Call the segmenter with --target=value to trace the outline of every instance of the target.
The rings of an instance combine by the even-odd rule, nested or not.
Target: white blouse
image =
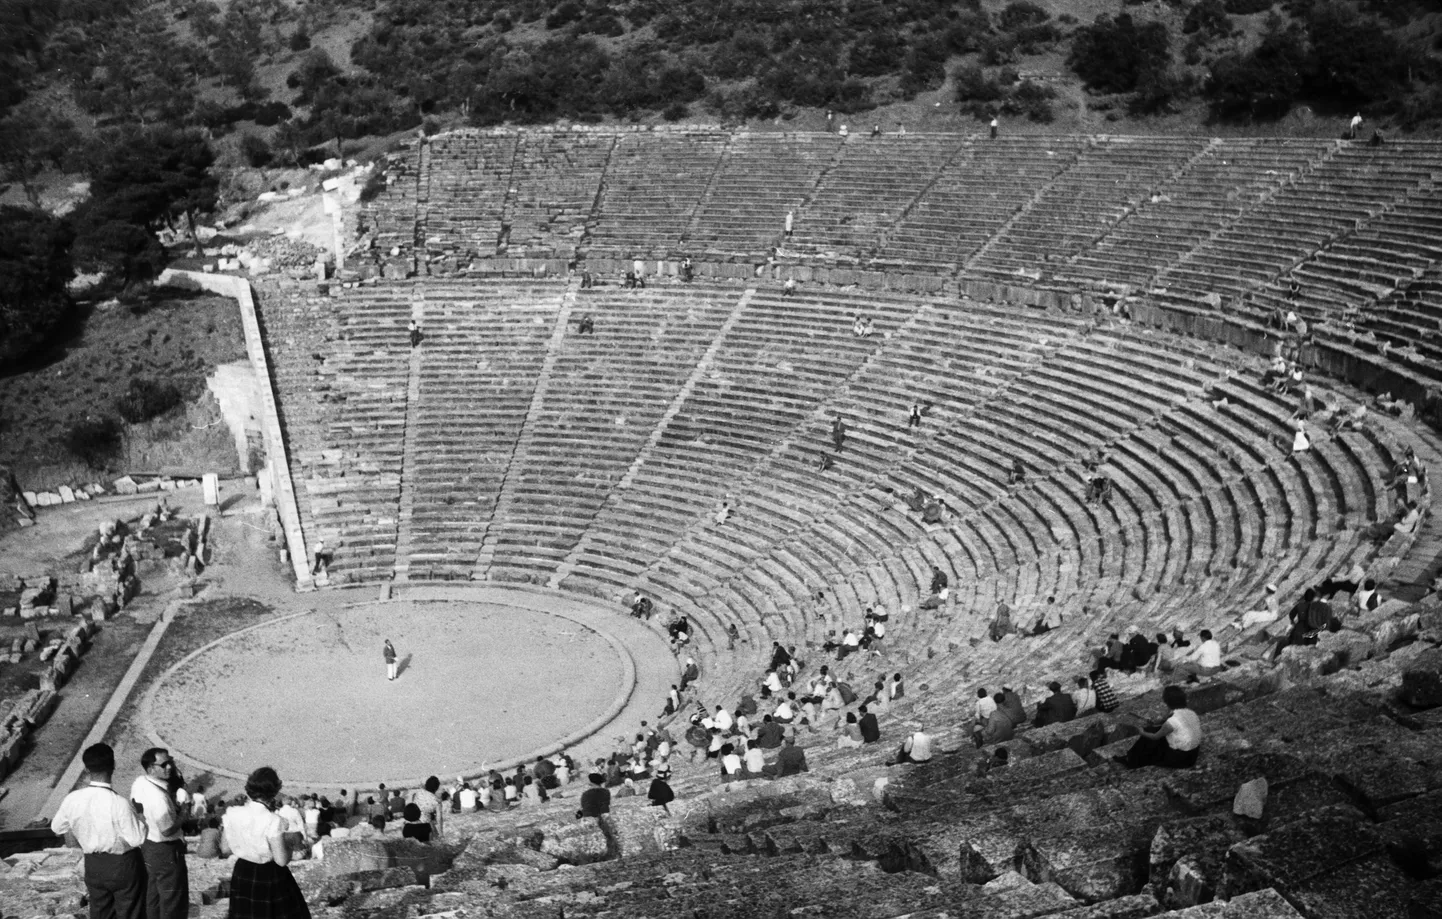
[[[256,864],[271,863],[273,859],[268,840],[281,838],[284,830],[284,822],[281,817],[262,804],[253,800],[240,807],[233,807],[227,810],[222,819],[223,835],[227,845],[237,857]]]

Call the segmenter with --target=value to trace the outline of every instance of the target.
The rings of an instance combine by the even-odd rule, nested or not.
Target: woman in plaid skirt
[[[232,875],[228,919],[310,919],[310,912],[300,889],[288,867],[290,853],[283,839],[285,824],[275,811],[278,806],[282,783],[275,770],[267,765],[257,769],[248,777],[245,790],[250,800],[243,806],[229,808],[223,818],[221,849],[223,854],[238,856]]]

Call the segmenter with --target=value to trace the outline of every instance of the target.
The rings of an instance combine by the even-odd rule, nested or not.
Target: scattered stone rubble
[[[52,490],[20,492],[20,501],[16,505],[18,515],[26,517],[20,526],[27,526],[34,522],[34,509],[86,501],[110,495],[132,496],[139,494],[159,493],[199,487],[201,483],[199,479],[162,476],[127,475],[114,480],[108,488],[100,483],[91,483],[83,485],[60,485]],[[21,513],[20,506],[23,502],[25,513]]]

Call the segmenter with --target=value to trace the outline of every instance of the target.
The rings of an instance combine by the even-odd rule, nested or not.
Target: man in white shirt
[[[145,912],[145,870],[140,848],[146,837],[146,825],[128,800],[110,786],[115,764],[113,748],[100,742],[87,748],[81,755],[88,774],[88,786],[68,793],[51,822],[51,830],[58,835],[72,834],[85,855],[85,879],[91,919],[143,919]]]
[[[930,761],[932,754],[932,738],[922,730],[918,729],[907,736],[903,742],[895,761],[896,764],[905,763],[924,763]]]
[[[725,710],[724,706],[718,705],[712,718],[713,725],[721,730],[723,734],[729,732],[734,725],[734,720],[731,714]]]
[[[977,700],[975,704],[975,722],[983,725],[996,709],[996,704],[986,689],[982,687],[977,690]]]
[[[1222,670],[1222,654],[1220,646],[1209,630],[1203,629],[1199,634],[1202,640],[1200,645],[1190,653],[1184,661],[1177,665],[1174,672],[1181,677],[1196,676],[1209,676]]]
[[[169,787],[176,766],[166,748],[153,747],[144,751],[140,760],[143,772],[132,784],[130,797],[145,819],[147,830],[141,849],[146,868],[146,919],[186,919],[189,908],[188,876],[180,810]]]

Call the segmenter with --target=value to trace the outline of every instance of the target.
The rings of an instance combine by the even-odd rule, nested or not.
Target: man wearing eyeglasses
[[[131,789],[131,799],[145,819],[147,830],[141,849],[147,872],[146,901],[146,919],[186,919],[189,909],[188,874],[185,858],[186,849],[182,834],[182,815],[170,785],[177,766],[166,748],[151,747],[142,754],[141,763],[144,774],[136,778]]]

